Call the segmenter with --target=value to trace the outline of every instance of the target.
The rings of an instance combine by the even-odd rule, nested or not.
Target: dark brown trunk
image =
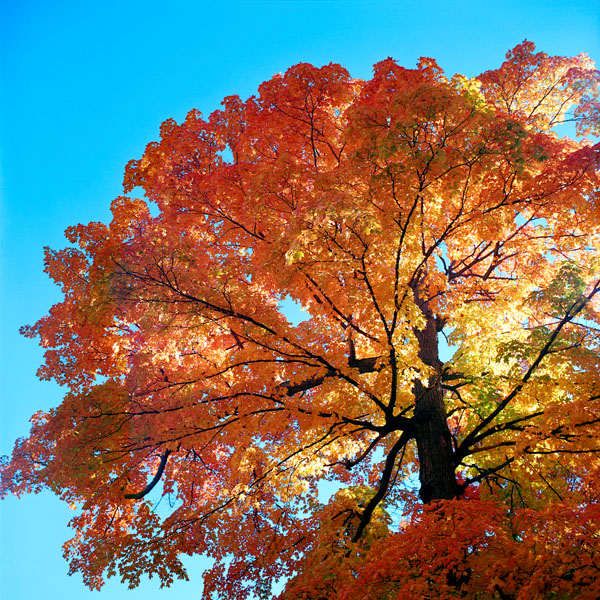
[[[456,498],[458,490],[456,479],[451,436],[447,423],[441,383],[441,363],[438,356],[438,335],[435,318],[426,310],[427,324],[423,330],[415,332],[420,347],[419,356],[426,365],[433,367],[435,374],[430,378],[427,387],[419,381],[415,382],[414,389],[416,400],[415,412],[416,438],[420,468],[420,497],[425,504],[435,500]]]

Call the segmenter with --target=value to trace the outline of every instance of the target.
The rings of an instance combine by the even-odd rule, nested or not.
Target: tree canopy
[[[112,202],[113,221],[69,227],[67,249],[46,251],[46,272],[61,286],[65,299],[23,334],[39,338],[47,353],[38,375],[66,386],[61,406],[33,416],[30,437],[17,441],[12,458],[3,460],[1,494],[50,489],[79,510],[72,522],[76,536],[64,545],[66,557],[91,588],[100,588],[104,577],[117,574],[134,587],[143,574],[155,574],[166,584],[186,575],[179,558],[183,554],[207,554],[215,564],[205,575],[205,598],[269,597],[270,582],[285,578],[281,599],[600,598],[600,315],[599,74],[588,57],[548,57],[526,41],[507,53],[504,64],[475,78],[447,77],[433,59],[423,58],[413,70],[388,59],[376,64],[370,81],[352,79],[343,66],[299,64],[265,82],[248,101],[231,95],[206,119],[194,109],[180,125],[169,119],[141,158],[126,165],[125,195]],[[287,298],[302,304],[308,319],[292,324],[280,307]],[[578,138],[562,137],[565,122],[574,122]],[[156,509],[156,495],[170,499]]]

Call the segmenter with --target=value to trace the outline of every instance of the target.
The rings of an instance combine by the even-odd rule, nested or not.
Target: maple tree
[[[68,228],[69,249],[46,251],[46,271],[63,288],[64,300],[24,334],[39,338],[47,353],[39,374],[68,388],[60,407],[34,416],[30,437],[19,441],[2,467],[2,494],[51,489],[79,510],[72,522],[76,536],[64,545],[67,558],[89,587],[98,589],[107,573],[135,585],[144,573],[157,574],[166,585],[185,574],[179,555],[207,554],[215,564],[205,575],[205,598],[268,597],[271,582],[284,577],[283,599],[484,598],[596,598],[600,596],[600,236],[598,72],[588,57],[549,57],[526,41],[510,51],[501,67],[475,78],[447,77],[432,59],[421,59],[416,69],[405,69],[389,58],[375,65],[371,81],[353,80],[340,65],[298,65],[262,84],[255,98],[230,97],[206,120],[195,110],[180,124],[166,120],[159,139],[126,168],[125,193],[143,188],[145,200],[124,196],[113,201],[111,225],[93,223]],[[282,313],[280,302],[288,297],[303,305],[308,319],[294,326]],[[575,121],[579,138],[560,137],[558,125]],[[170,498],[170,509],[153,507],[157,495]],[[452,348],[439,355],[444,335]]]

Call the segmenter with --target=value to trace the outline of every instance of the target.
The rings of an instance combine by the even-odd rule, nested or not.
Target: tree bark
[[[438,333],[435,318],[425,306],[424,313],[427,319],[425,329],[415,332],[419,345],[419,356],[424,363],[433,368],[435,372],[430,378],[426,387],[421,381],[415,381],[414,390],[416,401],[414,415],[416,430],[416,439],[420,469],[419,477],[421,486],[419,494],[423,503],[429,503],[434,500],[451,499],[458,495],[458,487],[455,476],[455,468],[451,436],[447,423],[441,383],[441,372],[442,366],[438,354]]]

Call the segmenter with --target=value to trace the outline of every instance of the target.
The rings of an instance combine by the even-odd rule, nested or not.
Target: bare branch
[[[150,483],[141,491],[137,493],[125,494],[125,499],[132,499],[137,500],[142,498],[148,494],[157,484],[160,480],[166,466],[168,458],[172,451],[167,449],[162,455],[160,463],[156,474]]]
[[[352,540],[354,543],[359,540],[368,524],[375,509],[387,493],[392,474],[394,468],[397,455],[406,445],[412,436],[405,431],[402,434],[387,456],[383,472],[377,492],[371,499],[365,508],[361,516],[361,519],[356,532]]]

